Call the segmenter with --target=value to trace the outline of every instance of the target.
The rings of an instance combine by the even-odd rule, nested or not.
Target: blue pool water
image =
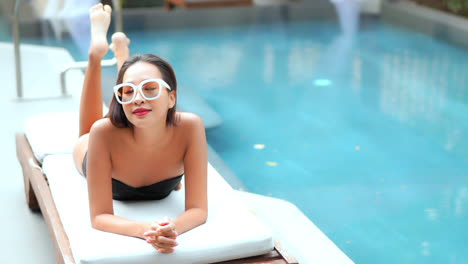
[[[468,55],[467,51],[423,35],[383,24],[367,25],[354,41],[340,36],[338,26],[332,21],[247,26],[218,29],[185,30],[165,32],[134,32],[130,34],[139,51],[157,53],[174,63],[180,82],[180,94],[185,86],[195,88],[223,118],[224,126],[208,131],[208,141],[243,182],[249,191],[285,199],[294,203],[346,253],[357,263],[468,263]]]
[[[169,60],[177,72],[180,94],[186,86],[195,89],[223,118],[225,124],[207,132],[208,141],[251,192],[282,198],[294,203],[356,263],[462,263],[468,262],[468,51],[421,34],[377,22],[366,24],[354,39],[343,38],[335,21],[315,21],[186,30],[127,32],[132,40],[131,51],[155,53]],[[81,50],[66,43],[77,60],[87,58]]]

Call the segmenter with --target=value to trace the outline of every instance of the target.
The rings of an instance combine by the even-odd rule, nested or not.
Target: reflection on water
[[[380,109],[387,115],[411,126],[420,126],[445,135],[438,139],[438,144],[448,151],[460,151],[465,153],[468,146],[462,135],[467,133],[468,125],[465,120],[466,101],[463,95],[467,87],[468,79],[466,72],[468,68],[468,60],[463,60],[454,65],[452,56],[446,54],[434,53],[430,55],[422,55],[419,51],[405,49],[395,54],[384,53],[382,57],[383,61],[380,82]]]
[[[264,50],[264,62],[265,68],[264,66],[263,76],[265,83],[270,84],[273,82],[275,65],[275,55],[273,47],[271,44],[266,44]]]
[[[455,210],[454,208],[455,214],[455,215],[459,216],[468,215],[468,207],[468,187],[461,187],[458,192],[455,199],[454,203]]]
[[[347,35],[351,37],[357,33],[359,25],[359,19],[361,0],[331,0],[335,7],[340,25],[342,34]]]
[[[287,69],[288,71],[288,76],[291,84],[301,84],[310,80],[310,74],[316,69],[318,60],[321,58],[321,54],[323,51],[323,46],[317,44],[311,41],[302,42],[300,41],[291,41],[289,49]]]
[[[459,218],[468,216],[468,187],[463,185],[450,188],[446,188],[440,207],[442,217],[453,216]]]
[[[217,46],[206,45],[197,43],[192,44],[189,52],[190,56],[187,57],[187,62],[184,66],[188,72],[192,69],[202,69],[199,73],[197,85],[202,85],[207,89],[214,86],[220,86],[224,87],[232,84],[234,79],[238,76],[238,68],[249,61],[243,58],[242,46],[235,43],[227,43]]]

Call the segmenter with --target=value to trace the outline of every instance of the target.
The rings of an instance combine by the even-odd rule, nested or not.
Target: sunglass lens
[[[121,101],[124,103],[131,101],[133,97],[135,92],[133,88],[134,87],[128,86],[123,86],[118,89],[118,96],[119,96]]]
[[[151,99],[157,98],[159,96],[161,89],[160,84],[157,82],[148,82],[143,85],[142,90],[146,98]]]

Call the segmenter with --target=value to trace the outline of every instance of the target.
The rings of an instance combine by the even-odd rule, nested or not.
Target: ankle
[[[88,60],[89,62],[100,61],[103,59],[104,55],[103,56],[102,52],[93,50],[89,50],[88,55]]]
[[[106,43],[94,43],[92,42],[90,46],[88,54],[89,54],[89,56],[97,57],[100,59],[102,59],[107,53],[109,49],[108,44]]]

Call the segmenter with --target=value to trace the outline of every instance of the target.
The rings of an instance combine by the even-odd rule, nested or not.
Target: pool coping
[[[408,28],[415,31],[430,35],[434,38],[449,42],[460,46],[464,48],[468,48],[468,19],[420,5],[406,0],[395,2],[383,1],[382,6],[382,20],[389,23]]]

